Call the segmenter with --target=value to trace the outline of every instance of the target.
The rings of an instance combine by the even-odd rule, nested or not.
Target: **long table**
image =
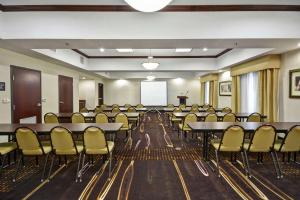
[[[145,112],[149,109],[145,107],[141,108],[136,108],[134,107],[137,112]],[[102,110],[105,112],[111,112],[113,109],[113,107],[107,107]],[[129,109],[125,107],[119,107],[120,111],[123,112],[127,111]]]
[[[256,129],[262,125],[267,124],[269,124],[275,127],[277,132],[283,133],[287,133],[292,126],[296,125],[300,125],[300,122],[275,122],[271,123],[261,122],[191,122],[187,125],[195,132],[202,132],[203,134],[203,158],[207,160],[208,160],[208,153],[209,143],[208,139],[210,134],[222,132],[232,125],[238,125],[244,128],[245,132],[248,132],[253,133]]]
[[[238,121],[243,121],[248,118],[251,113],[235,113],[236,117]],[[210,113],[200,112],[198,113],[194,113],[200,120],[204,121],[205,117]],[[174,116],[178,118],[185,118],[186,115],[190,113],[182,112],[177,112],[172,114],[174,115]],[[224,116],[228,113],[216,113],[217,117],[218,117],[218,121],[222,121]],[[261,115],[262,119],[264,119],[268,117],[264,115]]]
[[[166,112],[173,112],[175,108],[169,108],[165,107],[164,109],[163,107],[163,111]],[[187,107],[180,110],[183,112],[189,112],[191,111],[191,107]],[[208,110],[203,108],[198,108],[198,111],[201,112],[205,112]],[[214,110],[217,112],[222,112],[223,108],[215,108]]]
[[[53,124],[45,124],[39,123],[37,124],[0,124],[0,135],[12,135],[14,134],[16,129],[20,127],[26,127],[30,128],[34,130],[39,134],[48,134],[51,130],[53,128],[57,126],[61,126],[66,128],[73,132],[74,133],[82,133],[87,127],[92,126],[98,127],[104,131],[106,133],[114,133],[118,131],[119,131],[123,124],[121,123],[85,123],[75,124],[71,123]]]

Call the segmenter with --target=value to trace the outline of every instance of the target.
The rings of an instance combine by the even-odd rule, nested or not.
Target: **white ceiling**
[[[115,49],[105,49],[105,51],[101,53],[99,49],[79,49],[80,51],[89,56],[150,56],[150,54],[153,56],[215,56],[225,50],[226,49],[208,49],[207,51],[203,51],[203,49],[192,49],[192,51],[187,53],[179,53],[175,52],[175,49],[133,49],[133,53],[120,53]]]

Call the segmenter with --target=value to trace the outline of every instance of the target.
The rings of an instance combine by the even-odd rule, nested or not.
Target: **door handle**
[[[62,101],[58,102],[61,104],[64,104],[64,102]]]
[[[40,107],[41,107],[41,103],[38,103],[37,106]]]

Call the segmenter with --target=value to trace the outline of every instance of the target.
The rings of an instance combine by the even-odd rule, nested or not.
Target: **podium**
[[[177,97],[179,100],[179,105],[182,104],[186,105],[186,99],[188,99],[188,97],[186,96],[177,96]]]

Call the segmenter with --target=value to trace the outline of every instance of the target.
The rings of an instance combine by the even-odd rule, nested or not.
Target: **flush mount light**
[[[192,51],[192,49],[190,48],[176,48],[175,52],[178,53],[188,53]]]
[[[155,62],[149,62],[151,61],[142,63],[142,65],[145,69],[150,70],[155,70],[157,67],[158,69],[159,63]]]
[[[152,75],[150,75],[146,77],[148,81],[152,81],[155,80],[156,77]]]
[[[172,0],[125,0],[125,2],[135,9],[142,12],[154,12],[160,10],[169,4]]]
[[[104,48],[100,48],[99,51],[103,53],[105,50]]]
[[[87,78],[85,77],[80,78],[83,80],[84,80]]]
[[[207,51],[209,49],[205,47],[204,49],[203,47],[203,51]]]
[[[133,51],[134,50],[129,48],[125,49],[126,48],[122,49],[115,49],[120,53],[132,53]]]
[[[300,41],[298,44],[298,47],[300,47]]]

